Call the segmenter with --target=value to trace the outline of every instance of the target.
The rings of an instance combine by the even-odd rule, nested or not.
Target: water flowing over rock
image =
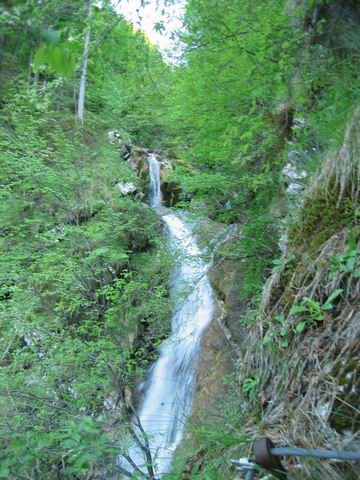
[[[170,247],[177,253],[177,259],[170,280],[170,292],[175,304],[171,322],[172,335],[160,346],[158,359],[149,371],[144,390],[144,396],[138,413],[141,425],[147,435],[155,469],[156,475],[160,477],[169,471],[173,453],[180,443],[191,408],[196,384],[196,367],[202,334],[213,318],[214,306],[213,294],[207,275],[208,265],[202,260],[200,251],[184,216],[165,211],[162,217],[166,227],[166,233]],[[160,184],[160,166],[155,154],[149,154],[148,159],[150,177],[149,196],[149,203],[159,213],[164,212]],[[141,468],[146,464],[144,453],[140,448],[134,446],[128,453],[134,463]]]
[[[162,199],[160,183],[160,164],[153,153],[148,156],[149,174],[150,178],[149,197],[149,202],[152,207],[157,210],[161,207],[162,203]]]
[[[173,168],[172,162],[164,156],[164,155],[161,151],[151,152],[146,149],[138,147],[131,147],[131,155],[128,161],[128,164],[141,180],[143,191],[149,193],[149,189],[151,185],[148,180],[151,173],[149,169],[149,159],[153,158],[157,163],[159,171],[158,173],[160,180],[159,188],[160,188],[162,196],[162,204],[168,207],[175,205],[178,201],[181,194],[181,190],[178,184],[168,178]]]

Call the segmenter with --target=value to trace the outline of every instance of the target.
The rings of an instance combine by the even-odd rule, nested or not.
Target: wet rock
[[[161,186],[161,190],[163,199],[163,202],[167,208],[173,206],[180,200],[181,192],[179,185],[174,182],[165,180],[164,178],[164,180]]]
[[[241,269],[241,261],[228,259],[221,254],[222,247],[229,242],[232,242],[238,231],[237,227],[231,228],[226,231],[223,225],[217,224],[212,229],[202,228],[213,232],[218,230],[216,238],[224,237],[222,241],[218,240],[214,253],[214,263],[208,274],[211,283],[216,297],[216,307],[213,320],[207,329],[202,338],[197,369],[197,387],[192,410],[191,423],[200,423],[213,415],[212,421],[216,421],[219,411],[219,405],[227,387],[226,380],[227,376],[234,372],[234,366],[236,365],[238,346],[242,341],[245,335],[244,327],[240,323],[241,316],[247,311],[248,306],[246,301],[241,299],[239,294],[242,282]]]
[[[209,420],[210,416],[215,422],[218,417],[219,409],[219,404],[226,388],[226,378],[233,370],[236,357],[235,351],[229,339],[228,333],[222,322],[224,314],[219,304],[213,320],[202,337],[199,357],[197,367],[197,386],[192,408],[191,423],[201,424],[203,420]]]
[[[242,263],[238,260],[228,259],[221,256],[217,263],[209,273],[209,277],[217,298],[223,302],[224,314],[224,323],[229,330],[235,342],[241,342],[245,333],[244,328],[240,322],[241,318],[246,312],[248,308],[248,301],[240,297],[241,286],[243,282],[241,271],[241,267]]]
[[[152,153],[154,153],[160,165],[161,192],[164,206],[170,207],[176,204],[179,200],[181,193],[179,185],[168,178],[173,169],[173,165],[169,159],[165,158],[161,152],[157,151]],[[131,147],[131,156],[128,161],[128,164],[140,179],[142,183],[141,188],[145,195],[148,195],[149,181],[148,157],[151,152],[150,150],[138,147]]]

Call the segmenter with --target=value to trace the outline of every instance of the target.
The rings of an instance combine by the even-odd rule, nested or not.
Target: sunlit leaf
[[[68,76],[72,76],[75,70],[75,60],[73,54],[66,47],[58,45],[51,45],[43,44],[36,52],[34,58],[33,65],[34,63],[34,70],[38,70],[42,66],[46,65],[55,73],[59,75]]]

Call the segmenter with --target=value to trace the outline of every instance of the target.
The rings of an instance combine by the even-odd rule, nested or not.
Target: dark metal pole
[[[247,474],[246,475],[245,480],[254,480],[254,475],[255,471],[253,470],[248,470]]]
[[[270,449],[272,455],[277,456],[289,456],[308,457],[330,459],[338,459],[342,460],[355,461],[360,460],[360,451],[355,452],[347,451],[335,451],[319,449],[307,449],[291,447],[275,447]]]
[[[257,465],[266,470],[271,472],[273,476],[279,480],[291,480],[290,476],[286,474],[286,470],[281,463],[279,457],[307,457],[327,459],[336,459],[344,461],[360,461],[360,451],[327,450],[321,449],[307,449],[292,447],[275,447],[271,440],[265,437],[260,437],[255,440],[254,445],[255,460],[244,458],[237,460],[231,460],[238,470],[246,472],[245,480],[253,480],[254,478]]]

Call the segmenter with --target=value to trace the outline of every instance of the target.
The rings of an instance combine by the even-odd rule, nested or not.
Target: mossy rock
[[[338,393],[334,405],[333,411],[330,417],[330,423],[333,428],[338,431],[350,430],[356,432],[360,427],[360,415],[358,409],[358,404],[360,392],[360,364],[359,360],[360,340],[354,341],[354,347],[346,362],[339,363],[334,366],[331,376],[337,379]]]
[[[324,185],[320,186],[315,195],[306,199],[300,214],[300,218],[298,222],[290,228],[289,235],[289,246],[302,249],[310,254],[316,252],[332,235],[346,227],[351,227],[355,225],[355,214],[356,206],[352,201],[350,192],[345,191],[339,203],[339,189],[334,186],[336,180],[333,180],[331,188],[326,188]]]

